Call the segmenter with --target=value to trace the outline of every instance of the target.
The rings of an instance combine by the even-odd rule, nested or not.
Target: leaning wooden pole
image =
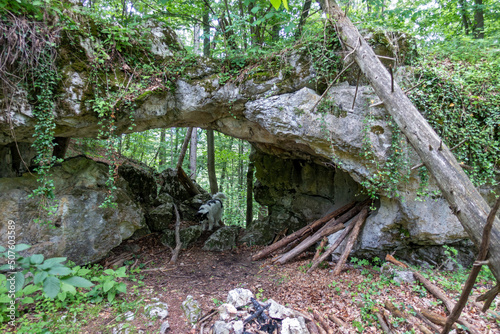
[[[334,21],[343,43],[352,54],[359,67],[398,126],[405,135],[419,156],[426,167],[435,178],[440,190],[471,239],[478,248],[482,239],[482,233],[490,208],[486,202],[481,196],[463,170],[450,150],[418,111],[396,82],[392,82],[391,77],[389,73],[349,19],[333,0],[319,0],[328,17]],[[495,218],[491,234],[489,265],[496,278],[500,282],[500,220]]]

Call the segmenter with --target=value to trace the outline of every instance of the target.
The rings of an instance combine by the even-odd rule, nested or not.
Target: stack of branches
[[[301,254],[322,239],[322,244],[326,244],[326,238],[330,235],[336,232],[344,229],[343,233],[335,243],[325,250],[324,254],[319,257],[322,247],[319,247],[309,272],[313,270],[336,249],[345,238],[349,235],[349,239],[346,247],[334,270],[334,274],[339,274],[356,240],[360,230],[369,213],[370,199],[359,203],[352,202],[340,208],[309,224],[303,228],[272,244],[259,252],[252,257],[253,261],[259,260],[272,254],[280,252],[280,254],[274,257],[272,261],[276,263],[283,264],[288,262]],[[354,222],[346,226],[346,223],[352,219]]]

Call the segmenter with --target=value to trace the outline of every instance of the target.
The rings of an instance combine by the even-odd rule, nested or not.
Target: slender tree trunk
[[[221,169],[220,186],[220,191],[223,192],[224,190],[223,191],[226,182],[225,182],[227,178],[227,159],[224,159],[222,163]],[[232,150],[232,147],[234,139],[235,138],[231,137],[228,146],[225,142],[223,149],[224,150]]]
[[[490,210],[489,206],[481,196],[465,173],[450,150],[418,111],[396,82],[391,83],[391,77],[386,69],[352,23],[333,0],[329,0],[329,6],[325,4],[324,0],[320,0],[326,13],[334,20],[345,44],[352,47],[353,57],[383,103],[387,111],[407,138],[427,168],[434,177],[441,191],[472,241],[478,248],[481,242],[483,229]],[[500,281],[500,220],[495,218],[491,235],[489,266],[496,278]]]
[[[253,221],[253,183],[254,167],[253,163],[249,163],[246,178],[247,183],[246,202],[246,228],[250,227]]]
[[[311,5],[312,0],[306,0],[303,6],[301,15],[299,23],[294,37],[295,37],[296,40],[300,38],[302,34],[302,31],[307,19]]]
[[[193,53],[197,55],[199,54],[200,48],[200,26],[199,24],[195,24],[193,30]]]
[[[483,0],[474,0],[475,4],[474,11],[474,22],[475,20],[473,27],[474,38],[477,39],[483,39],[484,37],[484,15],[483,4]]]
[[[160,138],[159,156],[159,169],[161,170],[164,168],[162,168],[166,163],[166,151],[165,147],[166,141],[166,129],[162,128],[160,132]]]
[[[465,34],[468,35],[469,35],[470,31],[470,21],[467,14],[467,10],[466,1],[464,0],[459,0],[461,17],[462,17],[462,22],[464,29]]]
[[[218,190],[217,180],[215,168],[215,151],[214,134],[214,130],[207,130],[207,166],[209,179],[210,189],[211,194],[217,194]]]
[[[172,156],[171,164],[173,168],[175,165],[175,158],[177,157],[178,153],[179,134],[179,128],[175,128],[174,143],[173,147],[172,145],[171,148],[171,153],[172,151],[171,158]]]
[[[190,169],[191,177],[196,180],[196,175],[197,155],[197,129],[193,128],[191,139],[190,148],[190,154],[189,158],[190,162]]]
[[[206,58],[210,56],[210,31],[209,20],[210,18],[208,5],[207,7],[206,3],[204,7],[203,20],[203,54]]]
[[[242,28],[243,34],[243,44],[245,51],[248,47],[247,38],[247,25],[245,24],[243,24],[241,30]],[[238,4],[240,13],[240,15],[243,19],[244,15],[244,11],[243,2],[242,0],[238,0]]]
[[[187,131],[181,150],[179,154],[178,163],[177,161],[176,169],[178,170],[182,168],[182,166],[187,150],[192,135],[193,129],[191,126]]]
[[[239,152],[238,161],[238,190],[242,190],[244,186],[244,162],[242,158],[244,149],[242,140],[238,140],[238,154]]]

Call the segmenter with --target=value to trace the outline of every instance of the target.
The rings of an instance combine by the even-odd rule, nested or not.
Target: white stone
[[[250,299],[254,297],[253,293],[250,290],[241,288],[239,288],[229,291],[227,299],[227,303],[234,305],[236,308],[244,306],[250,303],[251,301]]]
[[[300,317],[298,318],[286,318],[282,321],[282,325],[281,334],[310,334],[305,324],[304,318]]]
[[[160,319],[161,320],[165,319],[168,315],[168,306],[166,303],[160,302],[156,302],[156,303],[145,306],[145,311],[147,315],[151,318],[156,317]]]

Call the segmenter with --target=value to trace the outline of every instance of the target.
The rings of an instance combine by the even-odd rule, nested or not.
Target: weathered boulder
[[[189,244],[197,240],[203,234],[203,230],[201,225],[195,225],[185,228],[181,229],[179,234],[183,249],[187,248]],[[160,239],[162,243],[171,247],[175,248],[176,244],[175,237],[175,233],[174,229],[164,229],[162,235]]]
[[[200,319],[202,314],[202,310],[198,302],[198,301],[195,300],[193,296],[189,295],[188,294],[185,301],[183,301],[181,307],[184,312],[184,314],[191,325],[194,325]]]
[[[83,157],[76,157],[65,161],[51,170],[55,185],[55,195],[57,202],[57,210],[50,223],[45,225],[34,222],[35,218],[39,217],[39,208],[37,198],[29,198],[30,194],[37,187],[36,176],[26,173],[22,177],[8,178],[0,178],[0,214],[5,222],[12,219],[16,224],[16,243],[26,243],[33,246],[28,251],[33,254],[40,253],[48,257],[57,257],[64,256],[78,264],[94,262],[103,258],[113,248],[132,235],[134,231],[144,226],[144,212],[139,204],[134,202],[134,197],[127,183],[123,178],[119,177],[117,181],[116,198],[117,207],[113,209],[106,209],[98,207],[103,203],[108,190],[105,185],[108,172],[108,166]],[[0,244],[7,244],[7,224],[1,224],[0,229]]]
[[[223,226],[210,235],[210,236],[205,242],[203,249],[210,251],[221,251],[230,250],[236,247],[237,238],[240,231],[240,228],[236,226]]]

